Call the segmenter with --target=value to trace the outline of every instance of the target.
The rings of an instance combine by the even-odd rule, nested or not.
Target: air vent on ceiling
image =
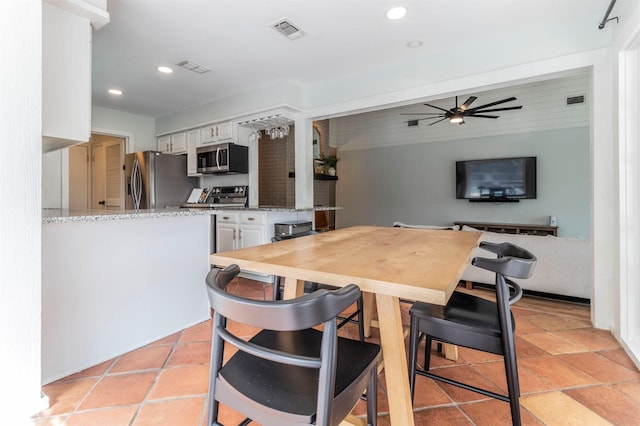
[[[409,120],[407,121],[408,127],[418,126],[418,120]]]
[[[585,95],[577,95],[575,96],[570,96],[566,97],[566,104],[567,106],[580,104],[584,104],[585,102]]]
[[[211,70],[203,66],[187,60],[178,63],[177,65],[190,71],[192,71],[199,74],[203,74],[210,71]]]
[[[286,18],[280,20],[276,23],[271,26],[290,40],[294,40],[300,38],[306,34],[299,28],[299,27],[292,23]]]

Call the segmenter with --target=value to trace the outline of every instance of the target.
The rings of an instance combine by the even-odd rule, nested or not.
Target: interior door
[[[82,144],[73,146],[69,148],[69,210],[87,210],[90,206],[90,164],[89,160],[90,152],[90,148],[88,144]]]
[[[92,168],[91,166],[92,187],[91,208],[97,210],[106,210],[106,162],[105,147],[103,143],[99,143],[92,146]]]
[[[105,142],[105,195],[106,209],[111,210],[120,210],[124,208],[124,172],[123,168],[124,160],[123,144],[121,139]]]
[[[92,197],[91,208],[101,210],[120,210],[124,209],[124,173],[123,167],[124,161],[124,146],[123,139],[115,137],[101,137],[92,146],[92,169],[91,173],[92,179]]]

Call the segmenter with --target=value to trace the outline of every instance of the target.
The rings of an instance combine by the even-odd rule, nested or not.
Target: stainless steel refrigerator
[[[134,209],[148,209],[178,206],[186,201],[194,187],[198,186],[198,177],[187,177],[187,160],[185,155],[173,155],[152,151],[143,151],[125,155],[125,185],[126,199],[125,206],[127,210]]]

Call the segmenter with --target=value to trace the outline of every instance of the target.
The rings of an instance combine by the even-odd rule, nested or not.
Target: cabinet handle
[[[231,218],[228,216],[223,216],[224,221],[225,220],[229,220]]]
[[[241,229],[238,231],[239,235],[239,240],[243,239],[242,238],[242,231]]]
[[[249,217],[248,220],[250,221],[254,221],[257,220],[253,217]]]
[[[236,231],[234,228],[233,233],[233,240],[236,240]]]

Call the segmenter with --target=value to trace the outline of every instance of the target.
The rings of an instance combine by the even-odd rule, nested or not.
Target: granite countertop
[[[241,207],[207,208],[190,208],[170,207],[158,209],[147,209],[118,211],[90,210],[48,209],[43,209],[42,214],[42,224],[85,222],[94,222],[139,219],[167,217],[178,217],[202,215],[212,215],[222,211],[242,211],[265,212],[298,212],[309,211],[338,210],[342,207],[318,207],[299,209],[276,206],[260,206],[247,208]]]

